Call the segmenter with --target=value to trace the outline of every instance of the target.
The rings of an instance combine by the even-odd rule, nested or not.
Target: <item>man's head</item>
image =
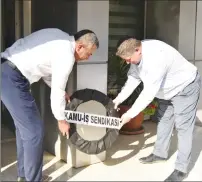
[[[76,61],[88,60],[90,56],[94,53],[95,50],[99,48],[99,43],[98,39],[96,35],[93,31],[87,29],[79,31],[75,35],[74,33],[75,43],[76,41],[75,50],[75,57]]]
[[[136,39],[133,37],[125,37],[121,39],[120,39],[117,45],[117,50],[116,55],[120,57],[125,60],[128,64],[130,63],[134,64],[138,64],[140,62],[142,55],[142,50],[141,41]]]

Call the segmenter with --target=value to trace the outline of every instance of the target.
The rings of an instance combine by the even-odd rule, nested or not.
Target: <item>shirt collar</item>
[[[75,46],[76,44],[74,36],[70,36],[70,40],[74,53],[75,51]]]

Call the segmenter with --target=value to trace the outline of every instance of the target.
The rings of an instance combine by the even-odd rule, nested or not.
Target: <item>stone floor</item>
[[[173,170],[177,152],[176,153],[177,141],[176,134],[174,133],[172,140],[170,151],[170,157],[168,161],[164,163],[150,164],[151,165],[139,163],[138,159],[151,153],[156,139],[156,124],[148,121],[144,123],[146,132],[144,134],[133,136],[128,136],[120,135],[113,147],[107,151],[107,157],[106,161],[86,167],[76,169],[61,161],[52,155],[44,151],[44,161],[43,172],[51,177],[53,181],[120,181],[163,181]],[[17,173],[16,172],[16,150],[15,139],[12,133],[7,130],[6,128],[2,127],[1,152],[1,181],[12,181],[16,180]],[[190,167],[190,173],[188,177],[185,181],[202,181],[202,127],[196,125],[194,134],[193,149]]]

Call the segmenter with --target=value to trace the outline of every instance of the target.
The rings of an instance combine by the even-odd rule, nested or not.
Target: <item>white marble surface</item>
[[[177,142],[176,135],[174,135],[172,140],[170,154],[170,158],[167,162],[163,163],[151,164],[143,164],[139,163],[138,159],[149,154],[152,150],[156,137],[156,124],[148,121],[144,123],[146,132],[144,134],[135,136],[126,136],[120,135],[118,139],[114,145],[107,153],[107,160],[103,162],[95,164],[85,167],[76,169],[65,163],[60,161],[56,158],[45,152],[44,155],[44,162],[43,173],[51,176],[53,181],[96,181],[100,180],[107,181],[163,181],[173,170],[174,164],[176,157],[176,140]],[[1,152],[2,165],[1,168],[1,179],[4,181],[11,181],[16,179],[16,151],[15,142],[9,142],[1,144]],[[198,127],[196,126],[194,134],[193,150],[191,163],[190,167],[191,171],[188,177],[185,181],[202,181],[202,175],[201,171],[202,163],[202,144],[201,140],[202,136],[202,127]]]

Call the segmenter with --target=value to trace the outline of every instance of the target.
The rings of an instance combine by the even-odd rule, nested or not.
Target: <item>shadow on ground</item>
[[[107,159],[103,163],[107,166],[114,166],[128,160],[134,160],[130,158],[132,158],[142,150],[146,148],[153,147],[155,141],[156,129],[156,124],[150,123],[145,123],[145,133],[140,135],[130,136],[124,135],[120,135],[119,137],[112,147],[112,148],[107,151]],[[67,181],[69,180],[88,167],[74,168],[71,167],[67,164],[63,162],[51,155],[46,154],[44,158],[44,168],[43,173],[52,176],[52,181]],[[1,168],[1,179],[4,181],[15,181],[17,174],[16,163],[15,165],[16,159],[16,151],[15,140],[14,142],[2,143],[1,156],[2,167]],[[202,150],[202,144],[201,140],[202,136],[202,128],[197,126],[196,125],[194,133],[192,154],[191,161],[189,168],[189,172],[194,168]],[[172,137],[170,150],[169,157],[170,157],[176,152],[177,148],[177,136],[175,131]],[[123,155],[117,155],[117,152],[121,152]],[[2,170],[3,167],[3,172]]]
[[[155,144],[153,143],[145,144],[146,141],[150,138],[156,135],[156,126],[155,124],[153,128],[148,128],[146,123],[145,129],[145,133],[138,135],[120,135],[119,137],[114,144],[111,149],[107,151],[107,159],[104,163],[105,165],[110,166],[116,165],[128,160],[136,155],[142,149],[153,146]],[[126,151],[130,152],[129,153],[121,157],[116,157],[116,153],[120,151]],[[128,152],[124,152],[126,153]]]

